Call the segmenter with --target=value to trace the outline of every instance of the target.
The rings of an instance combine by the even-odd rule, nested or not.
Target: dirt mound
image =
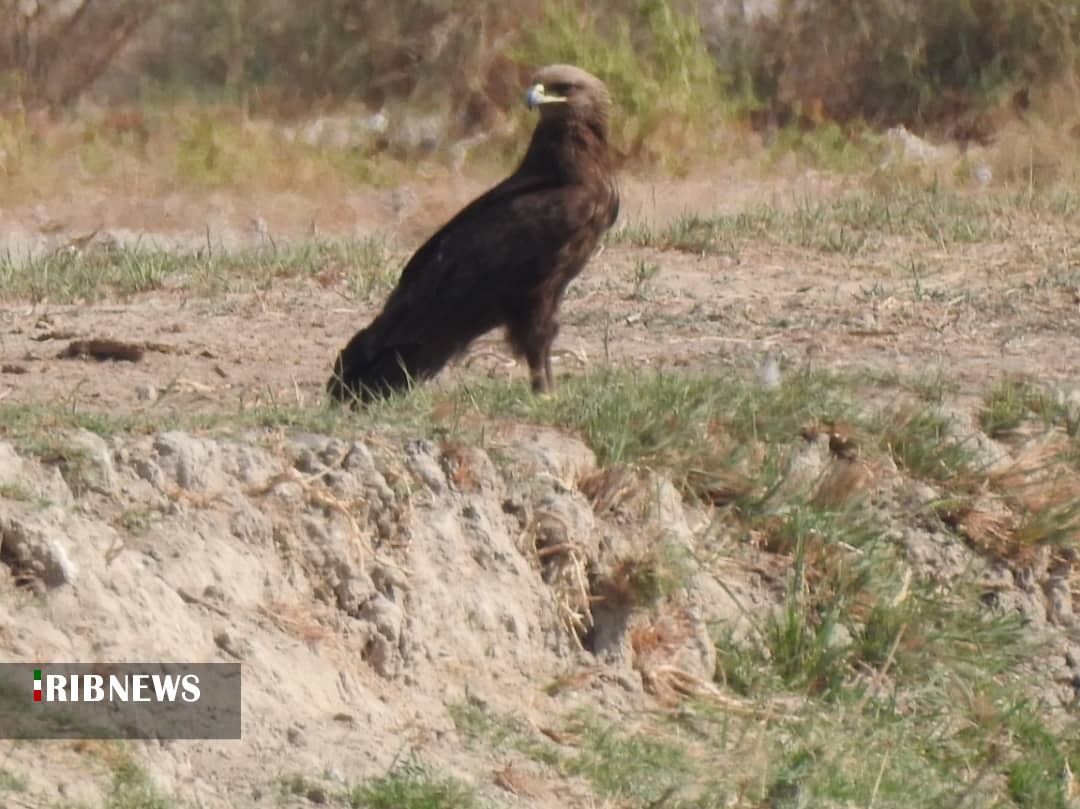
[[[719,541],[704,510],[684,501],[668,480],[651,472],[623,467],[598,469],[593,452],[576,439],[549,428],[510,427],[483,449],[450,441],[390,440],[373,434],[354,441],[305,433],[211,437],[176,431],[106,440],[85,431],[55,437],[54,454],[43,458],[0,441],[0,559],[10,575],[0,576],[0,643],[11,661],[243,662],[243,739],[239,742],[138,743],[138,758],[157,789],[206,808],[256,804],[296,774],[348,784],[387,770],[404,755],[421,757],[497,796],[491,754],[465,753],[450,712],[465,702],[526,718],[534,735],[552,715],[582,704],[609,713],[705,693],[717,699],[715,630],[742,637],[785,597],[752,543],[726,544],[727,563],[704,565],[703,536]],[[895,532],[917,574],[947,581],[976,564],[998,606],[1022,612],[1039,631],[1074,626],[1069,595],[1044,562],[1019,578],[910,520]],[[28,773],[19,805],[45,805],[57,799],[98,802],[110,793],[110,748],[81,742],[12,746],[4,767]],[[1039,665],[1065,686],[1080,675],[1080,652],[1063,634]],[[819,478],[831,461],[824,437],[793,455],[791,481]],[[877,490],[879,501],[900,513],[927,492],[891,476]],[[540,790],[525,805],[567,805],[585,797]],[[292,796],[323,803],[327,794],[303,788]]]
[[[0,442],[0,556],[10,575],[1,576],[0,622],[7,659],[20,661],[243,662],[243,741],[144,745],[150,771],[160,788],[208,806],[236,806],[238,795],[258,796],[282,773],[338,773],[350,780],[387,768],[406,746],[457,767],[447,706],[466,697],[542,717],[550,700],[535,687],[584,665],[606,664],[616,685],[597,683],[609,702],[644,699],[629,640],[634,599],[597,606],[597,586],[628,560],[673,544],[689,547],[692,517],[668,482],[649,476],[626,484],[640,502],[596,511],[580,487],[598,474],[592,452],[576,440],[552,431],[521,428],[492,450],[419,440],[398,444],[375,439],[348,441],[316,435],[226,440],[176,432],[106,441],[87,431],[64,436],[66,463],[50,467]],[[34,777],[26,796],[34,805],[61,797],[89,799],[109,786],[99,762],[70,743],[49,743],[56,765]],[[704,623],[719,618],[738,620],[734,602],[714,586],[709,600],[678,598],[668,612],[691,630],[671,656],[693,676],[711,679],[714,653]],[[42,746],[14,748],[6,766],[34,771]],[[733,579],[730,592],[745,592],[747,584]]]

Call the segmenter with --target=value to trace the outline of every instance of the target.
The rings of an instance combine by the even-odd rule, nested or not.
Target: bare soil
[[[90,457],[81,492],[52,468],[0,441],[0,538],[8,568],[50,582],[28,593],[0,575],[0,659],[225,659],[245,662],[244,741],[138,745],[138,758],[161,790],[193,805],[218,807],[323,804],[327,793],[281,790],[281,779],[298,774],[331,790],[380,773],[413,754],[473,784],[496,805],[595,807],[598,799],[580,779],[564,779],[508,749],[469,750],[446,709],[473,699],[495,711],[524,716],[538,740],[551,716],[579,705],[615,714],[654,705],[648,666],[631,658],[625,615],[594,616],[602,625],[593,655],[573,644],[566,623],[584,610],[573,547],[592,565],[631,555],[661,535],[690,546],[709,517],[662,479],[645,473],[611,509],[596,509],[582,490],[597,461],[581,441],[554,430],[502,425],[490,451],[302,435],[234,441],[180,433],[101,439],[87,432],[73,437]],[[559,377],[601,364],[743,373],[776,359],[782,374],[808,365],[865,372],[868,378],[940,374],[972,402],[1003,372],[1022,372],[1071,394],[1080,360],[1080,296],[1075,221],[1026,209],[1012,211],[1008,237],[971,242],[874,236],[857,252],[829,252],[774,239],[740,241],[717,255],[634,247],[617,239],[593,259],[564,302],[556,368]],[[7,302],[0,309],[0,405],[58,403],[109,413],[225,411],[259,401],[318,404],[336,351],[378,311],[380,296],[354,301],[340,275],[329,272],[207,298],[176,288],[90,304]],[[346,201],[215,198],[45,200],[36,207],[5,211],[6,239],[19,250],[52,250],[99,228],[123,242],[139,238],[188,248],[205,243],[235,247],[320,236],[388,235],[404,257],[485,183],[437,176],[394,191],[358,191]],[[855,181],[814,177],[752,182],[720,172],[683,181],[624,180],[623,221],[660,230],[685,212],[728,213],[851,190]],[[719,620],[738,628],[742,609],[767,610],[781,597],[767,564],[732,557],[722,574],[703,575],[681,610],[659,618],[679,626],[665,654],[687,683],[707,687],[716,661],[704,626]],[[115,755],[101,745],[51,744],[42,768],[42,746],[6,745],[3,767],[25,779],[24,789],[0,797],[22,808],[104,800]],[[442,386],[469,376],[525,377],[493,333],[433,382]],[[1074,624],[1071,605],[1080,595],[1064,586],[1017,596],[1038,626]],[[929,569],[970,567],[972,554],[958,542],[922,537],[918,550]],[[107,339],[145,346],[135,361],[99,360],[68,348],[75,340]],[[1068,681],[1062,640],[1052,673]],[[544,688],[569,674],[574,681],[557,697]]]
[[[1071,384],[1080,355],[1080,289],[1076,285],[1075,229],[1069,219],[1015,211],[1008,239],[935,245],[929,238],[873,238],[853,255],[751,240],[722,255],[703,255],[614,244],[595,257],[570,290],[562,311],[557,373],[566,373],[586,362],[665,367],[754,366],[771,352],[786,370],[806,364],[905,375],[939,371],[963,391],[977,392],[1003,372],[1024,372],[1048,383]],[[207,299],[167,290],[91,305],[7,303],[0,310],[0,357],[15,372],[0,376],[0,397],[9,402],[38,402],[75,397],[90,406],[122,411],[148,406],[138,390],[145,385],[170,394],[158,407],[217,408],[263,396],[310,403],[319,399],[335,352],[377,312],[380,297],[352,301],[340,278],[330,273],[307,280],[274,281],[267,288]],[[301,239],[314,232],[324,236],[388,235],[403,258],[483,185],[459,179],[418,199],[413,187],[361,194],[335,208],[294,199],[174,201],[175,214],[163,215],[169,201],[109,199],[93,206],[49,204],[50,216],[66,223],[60,232],[34,237],[56,247],[102,226],[121,238],[192,247],[208,240],[225,247]],[[709,181],[624,181],[623,222],[662,227],[687,211],[704,215],[750,209],[765,202],[781,206],[814,195],[839,192],[820,179],[755,185],[719,177]],[[57,358],[70,340],[91,338],[153,343],[157,348],[136,363]],[[445,381],[467,373],[511,373],[499,335],[491,334],[443,375]],[[23,209],[7,216],[9,239],[25,248],[33,217]],[[396,213],[390,197],[412,200]],[[252,216],[262,217],[261,233],[249,226]]]

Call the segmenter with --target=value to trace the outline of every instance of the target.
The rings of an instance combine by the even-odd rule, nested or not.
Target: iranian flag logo
[[[34,670],[34,701],[39,703],[42,699],[42,675],[41,670]]]

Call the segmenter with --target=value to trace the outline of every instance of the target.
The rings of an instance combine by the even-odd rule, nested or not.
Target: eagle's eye
[[[571,84],[567,83],[556,83],[551,85],[550,84],[550,89],[554,94],[565,97],[571,92],[573,88]]]

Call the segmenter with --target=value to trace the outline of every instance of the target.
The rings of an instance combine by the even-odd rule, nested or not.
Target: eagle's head
[[[590,73],[571,65],[557,64],[540,68],[533,76],[525,99],[529,108],[538,108],[542,119],[561,119],[575,117],[591,122],[606,123],[611,105],[610,96],[604,83]]]

